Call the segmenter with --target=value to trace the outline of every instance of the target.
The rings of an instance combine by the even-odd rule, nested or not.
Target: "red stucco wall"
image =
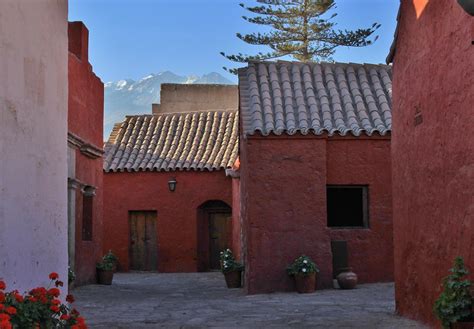
[[[332,287],[332,266],[331,239],[343,239],[348,241],[349,263],[360,276],[361,282],[387,281],[392,279],[393,271],[391,210],[390,153],[389,138],[333,138],[328,142],[325,137],[303,136],[269,136],[265,137],[252,137],[241,143],[241,198],[244,204],[241,210],[244,233],[244,249],[246,288],[249,293],[294,290],[293,281],[287,275],[285,269],[294,259],[302,254],[310,256],[317,264],[321,270],[318,280],[318,287]],[[326,184],[369,184],[370,214],[370,229],[336,230],[327,228],[326,200]]]
[[[432,325],[439,325],[432,312],[432,306],[439,293],[442,278],[446,276],[455,256],[463,256],[470,269],[474,271],[474,71],[474,46],[470,44],[474,38],[474,19],[464,12],[455,1],[445,0],[403,1],[393,70],[393,137],[392,142],[396,301],[398,312],[403,315],[422,320]],[[415,126],[415,114],[422,115],[422,122]]]
[[[68,108],[68,131],[81,138],[85,142],[93,145],[102,149],[103,123],[103,98],[104,90],[103,83],[94,73],[88,61],[88,31],[81,22],[69,23],[69,48],[68,73],[69,85]],[[103,161],[101,157],[94,159],[89,158],[76,149],[76,163],[75,174],[77,179],[84,184],[96,187],[96,193],[93,203],[93,236],[92,241],[82,241],[82,213],[83,195],[79,189],[76,193],[76,235],[75,258],[76,285],[95,282],[96,271],[95,266],[96,262],[102,255],[102,227],[103,205],[103,174],[102,165]]]
[[[127,271],[129,267],[129,211],[157,211],[158,261],[158,271],[163,272],[193,272],[198,270],[198,208],[208,200],[220,200],[232,207],[232,181],[222,170],[211,172],[142,172],[104,173],[104,251],[111,249],[120,258],[120,270]],[[170,192],[168,188],[168,180],[172,177],[176,178],[177,183],[176,192]]]

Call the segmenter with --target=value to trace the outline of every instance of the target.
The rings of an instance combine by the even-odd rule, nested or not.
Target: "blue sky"
[[[69,21],[84,21],[90,32],[90,61],[99,77],[105,82],[127,78],[138,79],[148,74],[168,70],[181,75],[200,75],[212,72],[217,72],[236,82],[236,77],[223,71],[222,66],[232,67],[233,64],[220,55],[220,50],[229,53],[253,53],[266,49],[246,44],[235,36],[236,31],[243,33],[257,31],[261,27],[245,22],[240,16],[250,14],[238,5],[240,1],[251,6],[257,2],[250,0],[69,0]],[[377,32],[379,38],[375,44],[364,48],[339,48],[334,57],[335,61],[350,62],[383,63],[392,41],[399,0],[339,0],[335,11],[338,15],[335,19],[340,29],[349,29],[364,28],[375,22],[382,23],[381,28]]]

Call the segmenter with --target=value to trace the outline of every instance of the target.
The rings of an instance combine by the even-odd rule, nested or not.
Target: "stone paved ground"
[[[162,274],[150,273],[120,273],[115,275],[112,286],[89,285],[75,289],[76,307],[85,317],[90,328],[200,328],[204,327],[233,328],[255,328],[282,327],[305,328],[384,328],[388,329],[425,328],[419,324],[394,315],[393,284],[374,284],[360,285],[356,290],[322,290],[312,294],[280,293],[247,296],[239,289],[226,289],[222,274],[218,272],[205,273]]]

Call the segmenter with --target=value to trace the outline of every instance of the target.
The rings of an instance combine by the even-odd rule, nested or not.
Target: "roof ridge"
[[[342,62],[337,61],[333,62],[324,61],[318,62],[314,61],[314,62],[288,61],[290,60],[278,60],[274,61],[270,60],[252,60],[247,63],[250,64],[275,64],[298,65],[328,65],[335,66],[340,65],[349,66],[347,65],[354,66],[372,66],[387,67],[391,68],[391,65],[384,63],[370,63]],[[240,68],[245,69],[246,67]]]

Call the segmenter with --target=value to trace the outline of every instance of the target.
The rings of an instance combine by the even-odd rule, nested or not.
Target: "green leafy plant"
[[[99,270],[106,271],[113,271],[114,265],[113,263],[105,261],[103,261],[96,264],[96,268]]]
[[[226,273],[234,271],[239,271],[243,270],[243,265],[235,261],[235,258],[230,248],[220,252],[221,272]]]
[[[75,272],[70,268],[72,267],[68,267],[68,283],[70,284],[74,282],[76,278]]]
[[[49,275],[50,283],[49,287],[38,287],[22,294],[15,290],[9,292],[5,291],[6,287],[5,282],[0,280],[0,328],[4,329],[35,328],[67,328],[76,329],[87,328],[84,320],[76,309],[72,308],[71,304],[75,301],[73,295],[67,295],[64,304],[59,298],[61,293],[60,287],[64,286],[57,273],[53,272]]]
[[[319,269],[317,266],[308,256],[303,255],[295,259],[293,263],[287,267],[287,273],[291,276],[299,274],[304,275],[308,275],[312,273],[319,273]]]
[[[102,257],[103,262],[109,262],[115,265],[117,265],[119,260],[117,256],[110,250]]]
[[[465,278],[469,273],[464,264],[464,261],[462,257],[456,257],[454,263],[454,267],[449,270],[452,273],[443,279],[443,291],[435,302],[433,310],[436,316],[441,320],[443,328],[449,328],[451,324],[460,321],[467,321],[473,319],[473,315],[471,311],[472,303],[472,298],[470,294],[471,281]]]

